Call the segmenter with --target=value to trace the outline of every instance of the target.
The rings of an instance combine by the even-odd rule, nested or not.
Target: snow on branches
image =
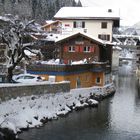
[[[25,50],[27,50],[35,54],[40,54],[40,52],[35,51],[31,49],[31,45],[32,47],[34,44],[34,42],[29,42],[25,39],[28,37],[30,37],[30,33],[31,31],[35,31],[35,27],[34,20],[30,21],[23,22],[17,17],[10,16],[10,18],[8,17],[6,21],[5,19],[7,18],[0,18],[0,20],[4,23],[6,22],[8,24],[4,24],[1,26],[0,33],[1,39],[3,44],[4,43],[5,43],[7,47],[7,62],[8,74],[8,78],[7,76],[9,83],[12,79],[13,71],[15,67],[20,63],[23,58],[28,59],[29,59],[29,57],[25,52]]]

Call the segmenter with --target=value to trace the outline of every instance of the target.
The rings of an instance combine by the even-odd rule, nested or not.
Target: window
[[[110,35],[106,34],[100,34],[99,33],[98,38],[103,40],[110,41]]]
[[[24,79],[24,76],[19,76],[21,77],[17,77],[16,80],[23,79]]]
[[[101,24],[101,28],[104,29],[108,28],[107,27],[107,22],[102,22]]]
[[[84,48],[84,52],[90,52],[90,46],[85,46]]]
[[[77,77],[76,80],[76,87],[79,88],[81,87],[81,82],[80,77]]]
[[[75,52],[75,47],[73,46],[69,46],[69,52]]]
[[[85,22],[83,21],[74,21],[73,23],[73,27],[76,28],[85,28]]]
[[[96,79],[96,83],[99,84],[101,83],[101,81],[100,77],[97,77]]]
[[[24,79],[34,79],[36,77],[30,76],[25,76]]]

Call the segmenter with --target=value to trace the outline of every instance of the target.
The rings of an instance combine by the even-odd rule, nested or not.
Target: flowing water
[[[140,96],[137,89],[136,84],[136,79],[134,74],[132,74],[133,67],[131,63],[131,61],[129,64],[121,66],[119,69],[119,74],[116,74],[116,79],[115,83],[117,90],[114,96],[110,98],[104,100],[100,103],[98,108],[87,108],[78,112],[74,111],[67,116],[63,118],[49,122],[44,126],[37,129],[31,129],[20,134],[20,138],[24,139],[25,140],[140,140]]]

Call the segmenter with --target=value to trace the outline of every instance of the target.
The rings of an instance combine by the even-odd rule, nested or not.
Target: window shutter
[[[101,39],[101,35],[99,33],[98,38]]]
[[[79,52],[79,46],[75,46],[75,52]]]
[[[83,20],[82,24],[82,28],[85,28],[85,22]]]
[[[76,21],[73,22],[73,27],[76,28]]]
[[[110,41],[110,35],[107,35],[107,41]]]
[[[94,47],[92,45],[90,48],[90,52],[94,52]]]
[[[64,52],[68,52],[68,46],[64,46]]]
[[[68,60],[66,59],[65,58],[63,62],[65,63],[63,64],[68,64]]]
[[[83,52],[83,46],[80,46],[80,52]]]

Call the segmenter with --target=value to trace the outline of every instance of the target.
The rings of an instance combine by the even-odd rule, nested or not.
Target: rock
[[[0,128],[0,140],[20,140],[16,137],[18,136],[11,130],[7,128]]]
[[[91,99],[87,99],[87,101],[86,101],[89,105],[91,107],[97,107],[98,105],[98,101]]]
[[[50,119],[44,117],[39,121],[44,124],[48,122],[49,120]]]
[[[75,106],[75,109],[76,111],[81,110],[85,108],[86,105],[87,107],[87,104],[85,103],[81,104],[79,101]]]
[[[93,99],[97,101],[102,101],[103,97],[101,94],[98,95],[94,93],[92,94],[90,94],[90,99]]]

